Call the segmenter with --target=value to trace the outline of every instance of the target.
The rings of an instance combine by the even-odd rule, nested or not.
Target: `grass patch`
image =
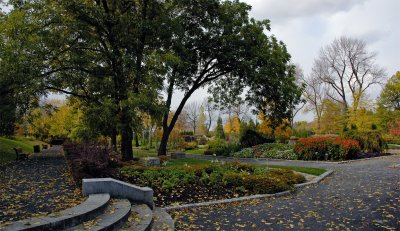
[[[211,161],[209,160],[203,160],[190,158],[187,158],[183,159],[171,159],[166,162],[166,166],[186,166],[203,165],[207,165],[211,164]]]
[[[155,152],[147,151],[145,150],[135,149],[133,150],[133,154],[134,156],[143,157],[156,157],[157,155],[157,153]]]
[[[388,149],[400,149],[400,145],[394,144],[388,144]]]
[[[33,153],[33,146],[35,145],[39,145],[44,144],[43,142],[32,139],[25,137],[16,137],[10,138],[0,137],[0,164],[6,163],[15,160],[16,156],[14,151],[13,148],[17,147],[21,147],[25,153]]]
[[[296,166],[284,166],[272,165],[268,165],[269,168],[271,168],[287,169],[291,170],[308,174],[318,176],[326,172],[327,170],[319,168],[302,167]]]
[[[196,154],[203,155],[205,150],[203,149],[194,149],[190,150],[186,150],[185,152],[189,154]]]

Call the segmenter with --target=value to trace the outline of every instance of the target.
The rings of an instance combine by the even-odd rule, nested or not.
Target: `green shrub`
[[[240,138],[239,143],[240,143],[242,147],[253,147],[253,146],[265,143],[272,143],[275,141],[272,139],[268,139],[264,137],[259,133],[253,130],[247,129],[249,130],[244,131]]]
[[[230,156],[230,154],[238,151],[241,149],[241,145],[231,143],[233,144],[228,143],[223,140],[219,139],[215,139],[217,140],[211,141],[209,143],[209,150],[210,150],[215,154],[218,156]]]
[[[184,147],[185,145],[185,150],[191,150],[196,149],[198,144],[196,143],[198,142],[185,142],[185,143]]]
[[[261,168],[251,164],[246,164],[237,162],[225,164],[214,163],[208,166],[200,165],[202,166],[158,167],[124,166],[121,171],[122,175],[126,177],[125,180],[143,186],[148,186],[163,192],[171,192],[173,189],[185,187],[191,188],[194,187],[210,187],[215,188],[230,187],[236,191],[244,192],[249,191],[253,193],[273,193],[290,189],[292,185],[304,182],[305,180],[303,176],[295,173],[290,170]]]
[[[305,182],[304,176],[294,173],[290,170],[276,169],[272,169],[274,170],[267,171],[266,174],[255,174],[251,175],[245,172],[230,172],[225,174],[223,178],[224,183],[228,186],[237,187],[244,186],[245,189],[257,193],[261,193],[263,194],[268,193],[272,193],[289,190],[293,184],[296,184]]]
[[[233,157],[242,158],[250,158],[254,157],[259,158],[282,159],[288,159],[292,160],[297,159],[297,157],[293,150],[294,146],[294,145],[275,143],[266,143],[264,144],[258,145],[251,148],[247,148],[243,149],[240,151],[232,154]]]
[[[224,185],[238,187],[240,186],[244,186],[244,180],[246,175],[248,175],[247,173],[243,172],[238,173],[236,172],[227,172],[223,177],[223,179]]]
[[[251,148],[245,148],[241,150],[232,154],[231,156],[233,157],[240,158],[252,158],[253,156],[253,149]]]
[[[350,131],[344,133],[344,137],[347,138],[353,139],[358,141],[362,150],[368,152],[375,152],[380,153],[386,149],[387,145],[384,139],[383,138],[382,133],[378,131],[360,132],[354,130],[350,130]]]

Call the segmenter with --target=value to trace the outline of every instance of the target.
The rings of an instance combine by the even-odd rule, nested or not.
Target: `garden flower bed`
[[[262,158],[279,159],[296,160],[297,156],[294,151],[294,145],[287,144],[273,143],[264,143],[266,144],[262,144],[254,146],[250,148],[245,148],[238,152],[232,154],[232,157],[243,158]]]
[[[163,206],[181,204],[202,202],[221,199],[233,198],[241,196],[260,194],[269,194],[293,189],[295,184],[306,182],[305,177],[288,169],[274,169],[263,166],[250,165],[237,162],[231,163],[214,163],[206,165],[176,166],[150,167],[143,167],[135,165],[129,165],[122,168],[120,176],[121,180],[141,186],[146,186],[151,187],[154,191],[155,202],[157,206]]]

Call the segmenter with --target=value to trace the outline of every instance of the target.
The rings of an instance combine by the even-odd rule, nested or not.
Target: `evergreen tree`
[[[221,117],[218,117],[217,124],[215,131],[215,137],[219,139],[225,139],[225,134],[223,126],[222,119]]]

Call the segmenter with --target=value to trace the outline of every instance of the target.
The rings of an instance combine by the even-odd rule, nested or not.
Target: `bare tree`
[[[198,102],[191,102],[185,106],[185,112],[187,116],[188,121],[190,125],[193,130],[193,134],[196,134],[196,129],[198,125],[198,121],[200,114],[200,106]]]
[[[374,62],[377,55],[375,52],[368,52],[366,44],[364,41],[357,39],[345,37],[340,37],[339,39],[335,39],[331,44],[321,49],[319,57],[315,60],[314,67],[316,69],[320,69],[320,75],[318,75],[321,81],[327,85],[327,96],[343,105],[343,111],[346,113],[351,102],[353,110],[357,110],[361,100],[367,89],[374,84],[380,84],[386,75],[384,69],[380,67]]]
[[[297,114],[304,108],[307,103],[307,99],[306,101],[304,94],[305,94],[304,91],[302,97],[300,101],[297,105],[293,105],[293,108],[291,112],[290,118],[288,118],[290,125],[291,128],[295,127],[294,126],[294,119]],[[304,88],[306,84],[304,81],[304,74],[303,70],[300,66],[299,64],[295,64],[295,81],[296,85],[304,89]]]
[[[318,67],[320,66],[314,65],[311,75],[307,78],[303,78],[303,82],[306,84],[305,89],[303,95],[306,99],[308,104],[307,103],[306,111],[314,111],[317,121],[317,129],[320,130],[321,126],[321,120],[323,109],[323,101],[326,95],[325,93],[325,89],[323,83],[321,79],[323,74],[322,69]]]
[[[215,115],[216,107],[215,105],[211,100],[206,98],[203,103],[204,110],[206,114],[206,126],[207,134],[209,134],[211,128]]]

